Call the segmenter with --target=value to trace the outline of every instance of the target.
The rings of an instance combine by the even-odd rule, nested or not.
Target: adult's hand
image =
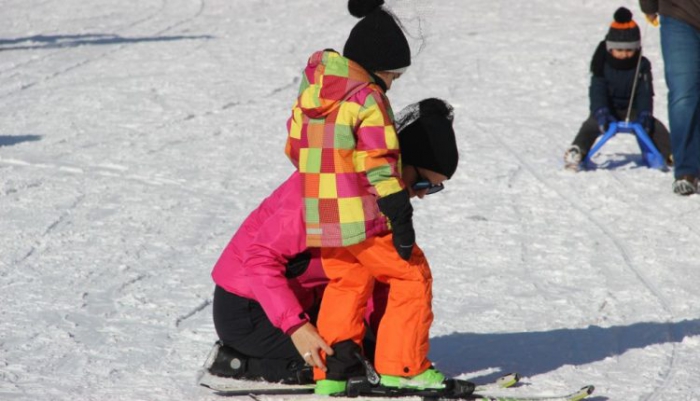
[[[325,372],[327,369],[323,362],[319,351],[323,350],[328,355],[333,355],[334,351],[321,337],[316,329],[311,323],[307,322],[292,333],[291,336],[292,341],[299,353],[308,365],[319,368]]]
[[[648,22],[653,25],[653,26],[658,27],[659,25],[658,13],[653,13],[655,14],[645,14],[645,16]]]

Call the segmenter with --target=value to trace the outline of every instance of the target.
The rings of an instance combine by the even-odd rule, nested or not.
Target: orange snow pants
[[[375,356],[375,367],[378,373],[401,376],[413,376],[429,368],[431,364],[427,357],[429,349],[429,331],[433,318],[431,303],[432,299],[432,278],[429,266],[423,252],[415,245],[409,261],[402,259],[394,248],[391,234],[374,237],[352,246],[321,249],[321,258],[324,271],[330,280],[324,292],[317,324],[320,335],[331,346],[349,339],[360,346],[365,333],[364,315],[368,299],[372,293],[375,279],[390,285],[387,306],[379,326]],[[316,380],[326,379],[325,373],[316,367],[313,375]]]

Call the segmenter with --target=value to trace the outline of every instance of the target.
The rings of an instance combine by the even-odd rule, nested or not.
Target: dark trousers
[[[672,135],[674,158],[674,173],[676,179],[688,175],[695,177],[700,177],[700,30],[686,22],[666,16],[661,16],[660,38],[664,64],[665,76],[668,89],[668,108],[669,122]]]
[[[572,144],[580,147],[582,154],[582,158],[585,158],[588,153],[593,146],[597,138],[602,135],[598,126],[598,122],[594,115],[590,115],[588,119],[583,123],[579,131]],[[654,123],[651,132],[647,132],[654,145],[667,162],[671,154],[670,135],[668,130],[661,122],[654,118]],[[619,121],[623,121],[626,117],[626,110],[616,110],[615,114]],[[629,121],[634,121],[637,112],[633,111]]]
[[[247,371],[243,378],[255,380],[260,379],[272,382],[277,382],[285,380],[290,377],[290,371],[304,365],[304,360],[295,347],[290,337],[277,328],[273,326],[258,302],[244,298],[228,292],[216,285],[213,301],[213,318],[218,337],[226,345],[248,357]]]
[[[292,342],[291,338],[273,325],[258,302],[231,293],[216,285],[213,300],[213,317],[215,329],[220,340],[226,345],[248,358],[247,370],[241,378],[252,380],[261,379],[272,382],[289,382],[290,374],[306,363]],[[372,330],[368,329],[363,340],[364,355],[373,363],[376,344],[376,338]],[[319,304],[312,309],[305,311],[315,325]],[[350,359],[355,357],[350,353]]]

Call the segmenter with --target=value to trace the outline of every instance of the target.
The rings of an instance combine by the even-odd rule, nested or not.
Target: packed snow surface
[[[284,154],[285,126],[306,60],[315,49],[340,48],[356,20],[348,14],[344,2],[325,0],[3,0],[0,16],[0,400],[221,400],[193,382],[216,336],[211,317],[212,282],[209,273],[226,243],[247,214],[294,169]],[[454,376],[483,380],[516,370],[525,378],[514,394],[557,393],[595,384],[594,400],[700,400],[700,260],[700,196],[680,197],[671,192],[672,173],[645,168],[632,135],[616,135],[595,158],[598,168],[576,173],[563,170],[562,156],[588,112],[589,61],[619,5],[630,7],[642,30],[644,50],[655,71],[655,115],[667,123],[666,93],[658,29],[647,25],[636,1],[409,0],[390,3],[413,31],[414,63],[388,93],[395,110],[426,97],[441,97],[454,104],[460,152],[459,168],[442,193],[414,202],[418,239],[433,267],[435,320],[431,333],[431,358],[440,369]],[[423,15],[420,27],[410,15]]]

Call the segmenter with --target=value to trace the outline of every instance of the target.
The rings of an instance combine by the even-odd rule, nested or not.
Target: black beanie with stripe
[[[635,50],[641,48],[641,36],[639,27],[632,18],[632,12],[628,9],[624,7],[620,7],[614,14],[614,19],[605,38],[607,50],[618,49],[630,49]]]

